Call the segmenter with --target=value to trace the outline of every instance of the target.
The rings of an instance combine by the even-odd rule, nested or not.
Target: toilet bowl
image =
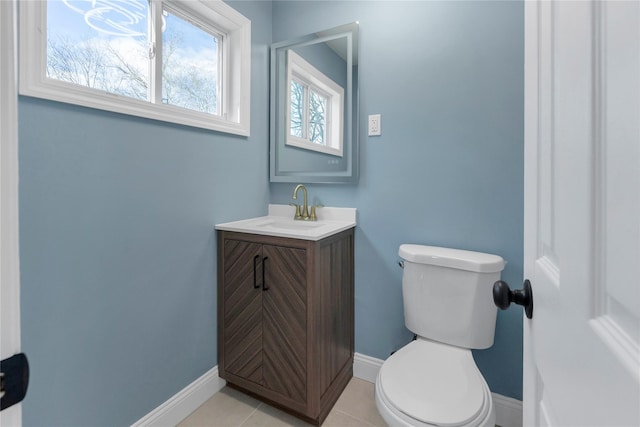
[[[472,356],[471,349],[483,349],[493,346],[495,329],[496,309],[492,299],[492,285],[498,279],[506,263],[500,256],[454,249],[405,244],[400,246],[399,254],[403,259],[403,293],[405,324],[418,338],[390,356],[383,364],[377,376],[375,387],[375,399],[377,407],[384,420],[391,426],[447,426],[484,427],[495,425],[495,413],[490,390]]]
[[[493,426],[495,422],[495,413],[490,391],[475,363],[470,350],[443,344],[419,338],[393,354],[383,365],[378,374],[375,387],[375,399],[378,410],[388,426],[461,426],[478,427]]]

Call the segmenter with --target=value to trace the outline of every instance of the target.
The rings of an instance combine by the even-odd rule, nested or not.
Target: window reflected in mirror
[[[288,50],[287,55],[287,77],[289,93],[287,97],[289,103],[287,124],[288,128],[286,144],[306,149],[342,157],[343,149],[343,122],[344,88],[335,82],[292,50]]]

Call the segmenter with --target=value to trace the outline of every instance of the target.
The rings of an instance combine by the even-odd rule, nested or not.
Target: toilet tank
[[[482,349],[493,346],[496,318],[496,307],[493,302],[492,289],[494,282],[500,279],[500,275],[506,263],[500,256],[470,251],[412,244],[402,244],[399,249],[399,255],[404,261],[402,285],[406,327],[419,336],[432,340],[465,348]]]

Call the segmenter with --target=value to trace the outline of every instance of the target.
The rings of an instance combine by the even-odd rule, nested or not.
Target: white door
[[[534,306],[532,320],[524,318],[525,347],[524,386],[524,424],[534,426],[640,426],[640,1],[553,1],[525,2],[525,276],[532,282]]]
[[[14,2],[0,0],[0,359],[4,359],[20,352],[19,270],[18,251],[18,168],[17,145],[17,94],[15,80],[15,71]],[[17,426],[21,424],[21,405],[17,404],[0,412],[0,426]]]

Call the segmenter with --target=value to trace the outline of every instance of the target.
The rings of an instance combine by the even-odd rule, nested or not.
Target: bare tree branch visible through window
[[[105,39],[88,37],[80,41],[59,36],[48,40],[47,63],[47,77],[137,99],[147,100],[149,84],[149,66],[146,42],[143,38],[117,38]],[[174,32],[164,38],[162,68],[163,102],[169,104],[207,113],[215,113],[217,105],[217,75],[194,65],[195,61],[189,61],[177,54],[183,44],[181,35]],[[215,58],[204,58],[211,62],[215,63]]]

